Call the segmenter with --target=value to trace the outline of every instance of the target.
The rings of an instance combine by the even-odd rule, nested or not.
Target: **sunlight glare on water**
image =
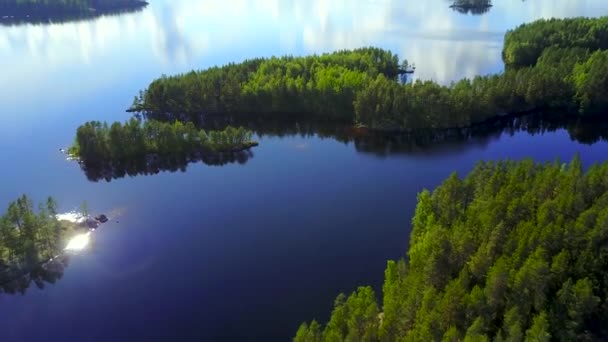
[[[80,251],[84,249],[89,244],[90,240],[90,236],[91,232],[86,232],[88,233],[78,235],[72,238],[69,242],[65,249],[65,250],[72,251]]]

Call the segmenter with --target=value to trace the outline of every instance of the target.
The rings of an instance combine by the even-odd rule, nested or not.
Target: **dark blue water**
[[[123,120],[133,96],[157,76],[259,56],[312,53],[370,45],[389,48],[418,65],[416,77],[431,78],[446,83],[459,77],[501,71],[500,48],[505,29],[540,17],[606,14],[608,7],[603,0],[500,2],[485,16],[464,16],[448,9],[444,0],[409,5],[398,1],[154,1],[144,12],[58,25],[0,27],[0,148],[0,204],[4,205],[24,192],[39,201],[52,194],[66,212],[86,200],[93,212],[111,213],[113,219],[94,234],[92,243],[82,254],[72,257],[61,280],[40,290],[33,286],[23,295],[0,295],[0,328],[2,341],[120,341],[125,340],[288,341],[302,320],[327,319],[335,295],[368,283],[380,289],[386,260],[404,256],[417,193],[424,188],[433,188],[453,171],[466,174],[479,159],[532,158],[542,161],[568,160],[578,152],[586,165],[605,160],[608,143],[583,144],[573,140],[566,129],[532,135],[524,131],[411,147],[400,153],[366,153],[352,144],[315,136],[261,137],[253,156],[244,164],[233,163],[214,167],[200,163],[188,165],[185,171],[90,183],[77,164],[67,162],[57,149],[70,144],[77,126],[88,119]]]

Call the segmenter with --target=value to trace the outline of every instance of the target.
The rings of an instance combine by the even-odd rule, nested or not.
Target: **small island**
[[[25,195],[9,204],[6,213],[0,217],[0,291],[7,293],[25,292],[32,282],[42,289],[45,283],[53,283],[60,278],[67,263],[67,257],[63,252],[69,246],[72,239],[86,233],[88,227],[77,222],[60,219],[57,210],[57,203],[51,196],[44,203],[40,204],[37,213],[34,209],[33,202]]]
[[[542,20],[521,26],[507,33],[503,53],[506,70],[500,74],[464,79],[446,86],[432,81],[398,82],[401,66],[398,56],[379,48],[367,48],[303,57],[290,56],[255,59],[175,76],[164,76],[154,81],[136,97],[130,111],[158,120],[170,122],[176,120],[200,123],[214,116],[236,117],[281,118],[296,120],[303,117],[326,122],[346,123],[384,131],[406,131],[465,127],[507,115],[519,115],[547,109],[557,110],[575,116],[603,116],[608,105],[605,95],[608,91],[608,50],[608,16],[597,19],[582,18]]]
[[[194,126],[192,122],[183,123],[179,121],[171,123],[152,120],[142,120],[133,118],[123,124],[116,122],[111,125],[96,121],[86,123],[78,128],[74,144],[67,151],[70,157],[78,160],[91,180],[120,178],[127,174],[148,174],[161,169],[174,170],[185,166],[190,162],[200,160],[211,165],[220,165],[233,161],[246,162],[249,156],[246,152],[253,147],[258,146],[257,142],[252,140],[252,132],[243,128],[228,127],[221,130],[205,131]]]
[[[465,14],[470,13],[474,15],[479,15],[487,13],[493,5],[491,0],[455,0],[453,4],[449,7],[460,13]]]
[[[37,24],[65,22],[88,19],[106,15],[112,15],[142,10],[149,4],[145,1],[141,0],[81,0],[59,1],[27,0],[0,0],[0,25],[15,25],[24,23]]]
[[[468,176],[460,178],[454,173],[432,192],[425,190],[418,195],[418,202],[413,220],[407,260],[388,261],[380,303],[371,287],[360,287],[348,297],[342,294],[337,297],[329,322],[324,327],[316,321],[302,324],[295,337],[294,342],[355,341],[600,341],[608,339],[608,330],[604,323],[608,321],[608,282],[606,276],[608,262],[608,161],[584,171],[577,156],[569,164],[553,163],[535,163],[531,161],[480,162]]]

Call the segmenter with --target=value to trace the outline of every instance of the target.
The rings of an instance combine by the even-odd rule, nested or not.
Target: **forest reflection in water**
[[[549,133],[561,130],[566,130],[573,141],[590,145],[602,141],[608,141],[608,121],[596,120],[588,120],[578,117],[565,114],[559,115],[552,113],[536,113],[523,116],[511,116],[496,119],[469,127],[434,130],[418,130],[410,132],[388,132],[369,130],[348,125],[338,125],[330,123],[291,119],[284,121],[279,120],[231,118],[227,120],[221,118],[209,119],[201,126],[205,129],[221,129],[228,125],[245,127],[261,137],[286,137],[293,136],[331,138],[344,143],[353,143],[357,152],[362,153],[369,153],[381,156],[388,156],[394,154],[407,154],[411,155],[422,154],[430,155],[446,153],[455,153],[479,146],[483,146],[497,139],[503,134],[511,135],[522,132],[532,135]]]
[[[296,136],[307,137],[330,138],[346,144],[352,143],[357,152],[384,157],[395,155],[425,156],[429,157],[463,152],[472,148],[484,146],[500,138],[502,134],[512,135],[522,132],[532,135],[549,133],[565,129],[573,141],[589,145],[602,141],[608,141],[608,122],[585,120],[574,116],[544,115],[539,113],[517,117],[506,117],[470,127],[438,130],[418,130],[414,132],[383,132],[354,127],[350,125],[291,118],[284,120],[271,119],[262,117],[252,118],[221,117],[207,118],[204,124],[200,124],[201,128],[211,130],[223,129],[228,125],[245,127],[261,138],[284,138]],[[200,162],[210,166],[221,166],[234,163],[245,164],[255,155],[251,150],[236,152],[220,153],[213,155],[189,155],[153,156],[120,164],[80,165],[88,180],[95,182],[103,180],[110,181],[128,176],[153,175],[163,172],[186,172],[188,164]],[[260,148],[264,146],[263,141]]]
[[[34,25],[57,24],[81,21],[89,21],[97,19],[101,17],[118,16],[130,13],[135,13],[143,11],[149,4],[143,1],[133,1],[122,6],[111,6],[106,8],[102,8],[94,10],[82,11],[63,11],[55,10],[35,11],[25,10],[16,6],[4,5],[0,6],[0,26],[16,26],[29,24]]]
[[[212,154],[190,154],[163,156],[159,155],[151,155],[144,158],[132,160],[120,163],[113,163],[109,162],[95,165],[86,165],[81,162],[81,168],[89,181],[96,182],[103,180],[109,182],[114,179],[120,179],[128,176],[132,177],[142,175],[154,175],[163,172],[186,172],[188,164],[201,162],[206,165],[211,166],[221,166],[234,163],[245,164],[249,159],[253,157],[253,153],[250,149],[234,152],[223,152]]]
[[[69,255],[65,254],[57,257],[47,262],[38,265],[29,270],[16,270],[9,267],[8,265],[0,264],[0,295],[5,294],[25,294],[28,289],[33,283],[40,290],[44,289],[47,284],[54,284],[62,278],[65,269],[68,265],[69,261]]]

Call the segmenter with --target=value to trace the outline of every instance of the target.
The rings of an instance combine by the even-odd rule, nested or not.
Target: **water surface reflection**
[[[424,156],[428,158],[459,153],[485,146],[498,139],[504,134],[512,136],[519,132],[525,132],[531,135],[540,135],[561,130],[566,130],[574,142],[591,145],[603,141],[608,141],[608,122],[592,121],[565,115],[544,115],[539,113],[532,115],[505,118],[472,126],[474,127],[437,130],[421,130],[405,133],[372,131],[347,125],[314,121],[304,119],[295,121],[291,119],[285,121],[265,118],[208,118],[201,127],[208,130],[221,130],[230,125],[246,127],[262,139],[266,137],[309,137],[330,138],[346,144],[352,144],[358,153],[371,154],[381,157],[395,155]],[[254,156],[251,150],[237,152],[225,153],[209,156],[191,155],[164,157],[155,156],[140,160],[134,160],[127,164],[110,164],[94,166],[81,165],[82,170],[90,181],[111,180],[142,175],[153,175],[163,172],[186,172],[188,164],[200,162],[212,166],[222,166],[234,163],[245,164]],[[303,145],[295,148],[299,150],[307,148]],[[264,142],[257,148],[264,148]]]

